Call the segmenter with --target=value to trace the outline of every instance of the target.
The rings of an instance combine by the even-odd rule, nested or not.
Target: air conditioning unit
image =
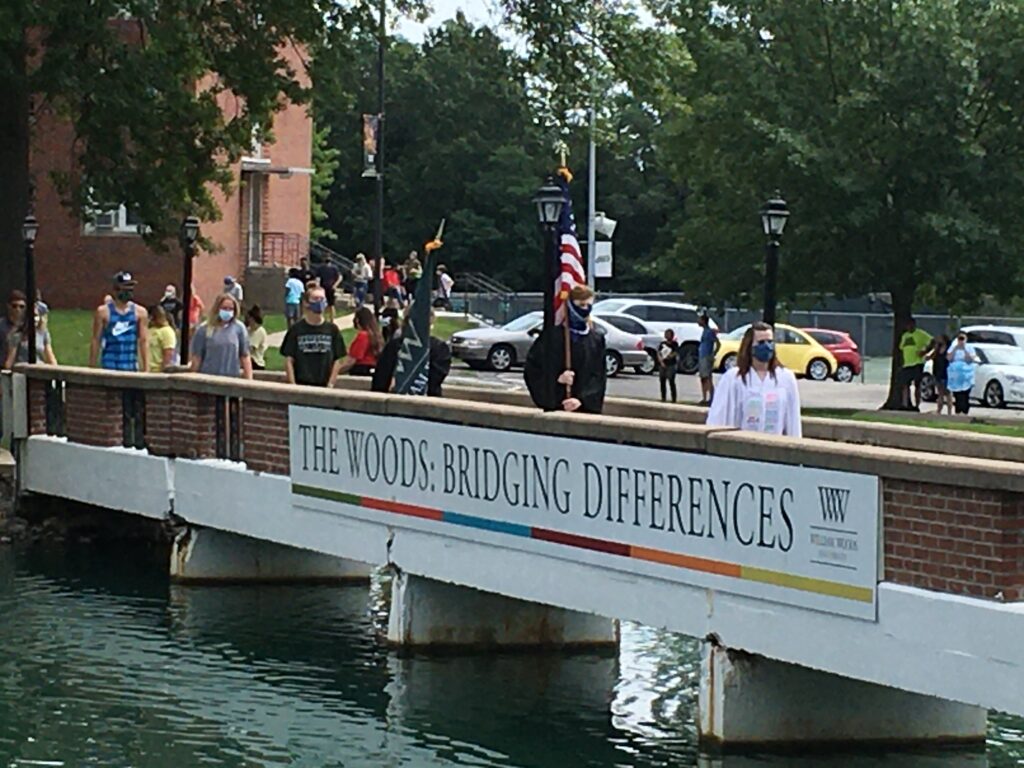
[[[111,230],[115,228],[117,221],[117,210],[111,210],[105,212],[99,213],[95,215],[93,222],[94,227],[98,230]]]

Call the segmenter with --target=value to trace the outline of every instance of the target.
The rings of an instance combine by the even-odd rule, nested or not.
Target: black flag
[[[402,336],[395,373],[394,393],[402,394],[425,395],[428,387],[430,346],[430,324],[432,281],[436,259],[434,253],[440,244],[445,222],[442,220],[434,241],[425,247],[422,275],[417,283],[411,309],[406,318],[401,331]]]

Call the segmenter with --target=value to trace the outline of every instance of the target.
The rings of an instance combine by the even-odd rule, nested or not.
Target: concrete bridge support
[[[985,742],[987,709],[855,680],[705,643],[699,695],[699,732],[702,743],[728,750],[822,746],[870,743],[902,745]]]
[[[367,564],[208,528],[188,526],[176,536],[172,546],[170,568],[172,580],[185,583],[248,582],[368,582],[374,566]]]
[[[411,649],[470,647],[483,648],[526,648],[530,647],[573,648],[616,648],[619,640],[618,622],[611,619],[520,600],[440,581],[414,576],[399,571],[393,578],[387,639],[390,644]]]

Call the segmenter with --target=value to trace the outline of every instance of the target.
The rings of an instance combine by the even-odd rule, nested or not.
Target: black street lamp
[[[28,362],[32,364],[37,363],[35,327],[36,289],[34,267],[34,245],[38,231],[38,223],[34,215],[29,214],[23,219],[22,231],[25,254],[26,307],[24,320],[26,331]]]
[[[533,199],[536,209],[538,222],[542,229],[544,237],[544,267],[542,271],[544,277],[543,304],[543,375],[547,386],[557,379],[558,373],[554,343],[555,336],[553,329],[555,320],[554,311],[554,286],[559,274],[559,257],[558,224],[564,202],[564,195],[562,189],[550,175],[543,186],[539,188]]]
[[[764,234],[767,238],[766,257],[766,267],[764,291],[763,321],[768,324],[774,326],[776,318],[776,288],[779,256],[780,238],[783,232],[790,213],[785,202],[776,189],[775,197],[766,201],[760,212]]]
[[[374,234],[374,247],[375,261],[373,281],[372,285],[374,298],[374,316],[380,317],[383,301],[381,281],[384,261],[383,248],[384,192],[384,133],[385,111],[385,56],[386,34],[386,0],[380,0],[378,11],[377,89],[378,105],[378,130],[376,152],[376,189],[377,193]]]
[[[183,302],[180,345],[180,362],[182,366],[187,366],[189,362],[189,346],[190,320],[192,297],[192,272],[195,247],[199,235],[200,221],[196,216],[188,216],[183,221],[180,228],[179,239],[183,252]]]

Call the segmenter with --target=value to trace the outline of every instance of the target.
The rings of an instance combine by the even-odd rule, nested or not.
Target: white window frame
[[[138,224],[128,224],[128,208],[123,204],[118,207],[96,212],[90,220],[84,224],[83,231],[85,235],[103,235],[112,234],[125,235],[129,234],[140,235]],[[111,223],[110,227],[96,222],[101,216]]]

